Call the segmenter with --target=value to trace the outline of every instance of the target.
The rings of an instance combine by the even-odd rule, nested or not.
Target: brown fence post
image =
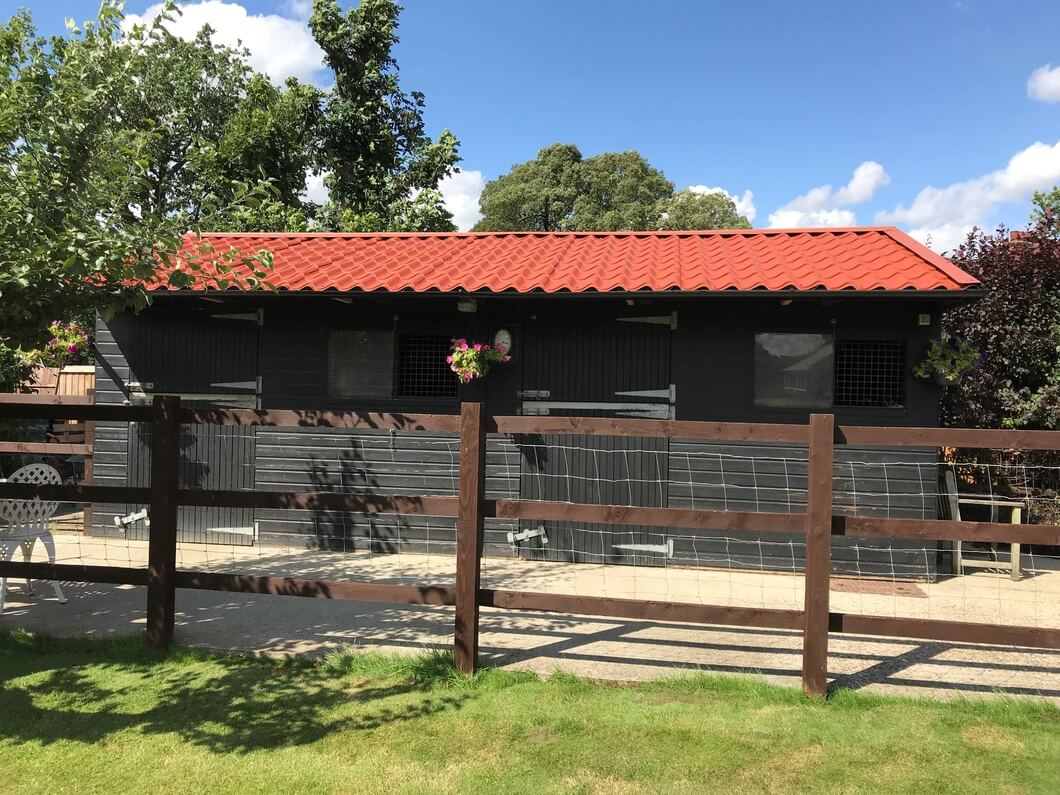
[[[95,421],[85,421],[84,442],[90,450],[84,457],[84,465],[82,482],[86,485],[92,485],[93,479],[95,430]],[[87,503],[83,509],[83,531],[87,534],[91,532],[92,528],[93,507],[92,503]],[[86,390],[86,396],[90,397],[94,403],[95,388]]]
[[[462,403],[461,408],[459,502],[457,524],[454,654],[457,667],[468,675],[474,673],[477,659],[479,620],[479,594],[483,524],[483,511],[485,472],[485,423],[481,403]]]
[[[802,677],[804,692],[814,696],[824,696],[827,690],[827,660],[829,617],[829,595],[831,568],[831,536],[833,489],[834,416],[829,414],[814,414],[810,416],[805,568],[805,597]]]
[[[172,640],[174,628],[177,521],[177,496],[180,449],[179,443],[180,425],[179,421],[180,397],[155,395],[153,404],[151,434],[150,528],[148,558],[147,622],[146,643],[150,648],[164,650]]]

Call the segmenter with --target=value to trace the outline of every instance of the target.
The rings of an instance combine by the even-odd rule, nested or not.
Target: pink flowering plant
[[[33,354],[34,363],[46,367],[60,367],[70,364],[81,364],[90,362],[88,334],[77,322],[67,322],[53,321],[49,326],[50,340]]]
[[[491,365],[510,361],[511,357],[506,346],[501,345],[495,346],[479,342],[469,342],[464,337],[452,341],[451,353],[447,356],[446,361],[461,383],[469,383],[474,380],[485,376],[489,372]]]

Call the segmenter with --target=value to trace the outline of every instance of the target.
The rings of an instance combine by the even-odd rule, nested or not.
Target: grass
[[[105,641],[54,640],[17,631],[0,634],[0,793],[125,792],[536,792],[618,793],[635,792],[1054,792],[1060,763],[1060,710],[1045,702],[1011,698],[942,702],[839,692],[827,702],[809,700],[796,691],[755,680],[698,674],[633,686],[603,685],[560,674],[543,681],[534,675],[487,670],[470,679],[455,671],[447,654],[430,653],[408,658],[338,652],[317,663],[222,656],[180,649],[163,658],[152,657],[137,640]]]

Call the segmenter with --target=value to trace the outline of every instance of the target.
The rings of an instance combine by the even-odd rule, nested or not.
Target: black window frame
[[[909,340],[903,337],[866,334],[841,335],[832,330],[777,328],[758,328],[751,333],[749,349],[751,360],[749,384],[750,400],[749,406],[754,412],[795,413],[819,411],[870,412],[875,411],[907,411],[910,393]],[[809,335],[831,337],[832,344],[831,400],[829,404],[772,405],[761,403],[756,395],[758,359],[757,336],[766,334],[777,335]],[[893,382],[900,391],[901,402],[889,403],[868,403],[854,404],[841,402],[837,381],[838,371],[839,350],[842,345],[859,343],[895,346],[899,351],[893,373]]]
[[[751,404],[754,409],[760,411],[798,412],[803,411],[826,410],[834,407],[834,356],[836,337],[832,331],[812,330],[768,329],[753,332],[751,340]],[[759,354],[759,337],[768,335],[775,336],[801,336],[826,338],[831,344],[831,353],[832,365],[826,382],[830,391],[827,404],[823,401],[785,404],[764,402],[765,398],[760,398],[758,389],[760,371]]]
[[[335,327],[327,329],[325,372],[325,394],[328,398],[338,400],[389,400],[394,397],[396,373],[394,368],[396,345],[395,335],[392,329]],[[334,356],[336,340],[342,334],[359,334],[375,335],[380,339],[389,338],[390,355],[385,370],[388,374],[389,380],[385,393],[381,390],[375,391],[339,391],[335,389],[335,380],[333,376]],[[380,367],[381,373],[385,369]]]

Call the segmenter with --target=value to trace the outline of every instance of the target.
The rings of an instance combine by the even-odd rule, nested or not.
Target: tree
[[[510,172],[486,184],[480,197],[480,207],[483,217],[475,226],[476,231],[554,231],[566,228],[573,215],[575,201],[581,191],[581,183],[577,168],[583,159],[580,152],[575,145],[557,143],[540,150],[536,159],[513,166]]]
[[[0,27],[0,342],[10,347],[31,347],[40,342],[49,322],[146,302],[145,282],[160,278],[180,287],[200,277],[217,284],[258,284],[269,266],[267,254],[244,257],[233,252],[198,251],[177,258],[182,233],[188,229],[184,217],[151,210],[151,186],[160,182],[152,169],[165,120],[140,115],[132,124],[130,107],[149,107],[147,87],[128,78],[143,71],[139,61],[162,35],[157,26],[122,35],[120,5],[106,0],[96,21],[71,30],[69,37],[46,40],[36,35],[28,15],[22,12]],[[264,185],[232,184],[227,202],[208,195],[195,198],[200,223],[206,224],[215,214],[258,203],[265,192]]]
[[[739,214],[734,202],[729,196],[719,193],[699,193],[686,189],[676,193],[663,203],[663,211],[659,220],[659,228],[669,230],[736,229],[750,229],[751,225],[747,218]]]
[[[540,150],[536,159],[513,166],[510,171],[485,186],[480,198],[482,218],[475,228],[480,231],[631,230],[733,228],[749,228],[749,222],[738,213],[731,199],[722,195],[699,195],[686,190],[675,194],[673,184],[637,152],[605,153],[585,159],[575,145],[557,143]]]
[[[12,350],[39,343],[50,321],[146,303],[145,283],[163,278],[179,286],[200,278],[217,285],[258,285],[269,267],[268,255],[213,252],[204,244],[178,258],[182,233],[199,230],[292,231],[319,228],[371,230],[453,229],[452,220],[436,188],[457,162],[457,140],[446,130],[435,141],[425,133],[423,95],[401,91],[392,50],[400,7],[390,0],[367,0],[345,15],[333,0],[316,0],[311,25],[335,73],[334,87],[326,92],[291,79],[279,87],[247,67],[245,52],[213,44],[209,27],[187,42],[165,30],[177,8],[169,1],[156,21],[122,33],[122,0],[104,0],[97,19],[63,37],[40,38],[24,12],[0,27],[0,342]],[[321,208],[304,198],[309,173],[325,174],[333,200]]]
[[[1050,220],[1060,217],[1060,186],[1057,186],[1047,193],[1035,191],[1032,200],[1032,210],[1031,217],[1032,223],[1044,223],[1055,232],[1055,227],[1048,224]]]
[[[203,215],[202,200],[204,194],[202,148],[221,140],[226,125],[235,110],[235,99],[244,92],[249,70],[239,52],[210,44],[211,29],[205,27],[193,41],[180,40],[160,26],[151,32],[141,51],[126,59],[124,88],[115,99],[119,122],[118,129],[138,137],[141,142],[140,157],[146,161],[143,186],[132,197],[143,216],[180,215],[193,222]],[[129,37],[133,43],[142,33],[134,30]]]
[[[401,7],[392,0],[365,0],[343,15],[335,0],[314,0],[309,26],[325,55],[325,61],[334,73],[334,87],[324,96],[317,167],[323,173],[333,207],[323,214],[326,224],[346,228],[392,229],[408,223],[411,218],[431,229],[453,229],[452,217],[430,193],[420,198],[424,191],[435,191],[442,179],[452,173],[458,159],[458,141],[449,130],[443,130],[436,140],[426,134],[423,116],[426,101],[420,92],[405,93],[399,85],[397,64],[391,51],[398,41],[396,31]]]
[[[660,203],[672,195],[674,186],[661,172],[650,166],[638,152],[631,150],[623,153],[604,153],[582,161],[578,168],[580,191],[574,202],[574,213],[568,228],[578,231],[602,230],[606,231],[655,229],[660,215]]]
[[[262,74],[253,74],[241,93],[230,97],[231,108],[216,136],[202,140],[192,164],[203,190],[216,193],[234,181],[244,181],[267,176],[275,192],[274,202],[306,216],[314,209],[304,198],[307,174],[315,167],[316,149],[315,141],[322,119],[320,103],[324,94],[318,89],[290,77],[282,88],[274,85]],[[285,227],[274,231],[293,231]]]
[[[949,311],[943,318],[943,333],[952,338],[966,341],[979,350],[980,364],[955,387],[946,390],[942,409],[946,424],[971,427],[1011,427],[1049,429],[1060,427],[1060,241],[1060,215],[1038,216],[1038,220],[1029,230],[1012,235],[1002,228],[992,236],[974,231],[951,258],[955,264],[980,279],[985,293],[982,298]]]

